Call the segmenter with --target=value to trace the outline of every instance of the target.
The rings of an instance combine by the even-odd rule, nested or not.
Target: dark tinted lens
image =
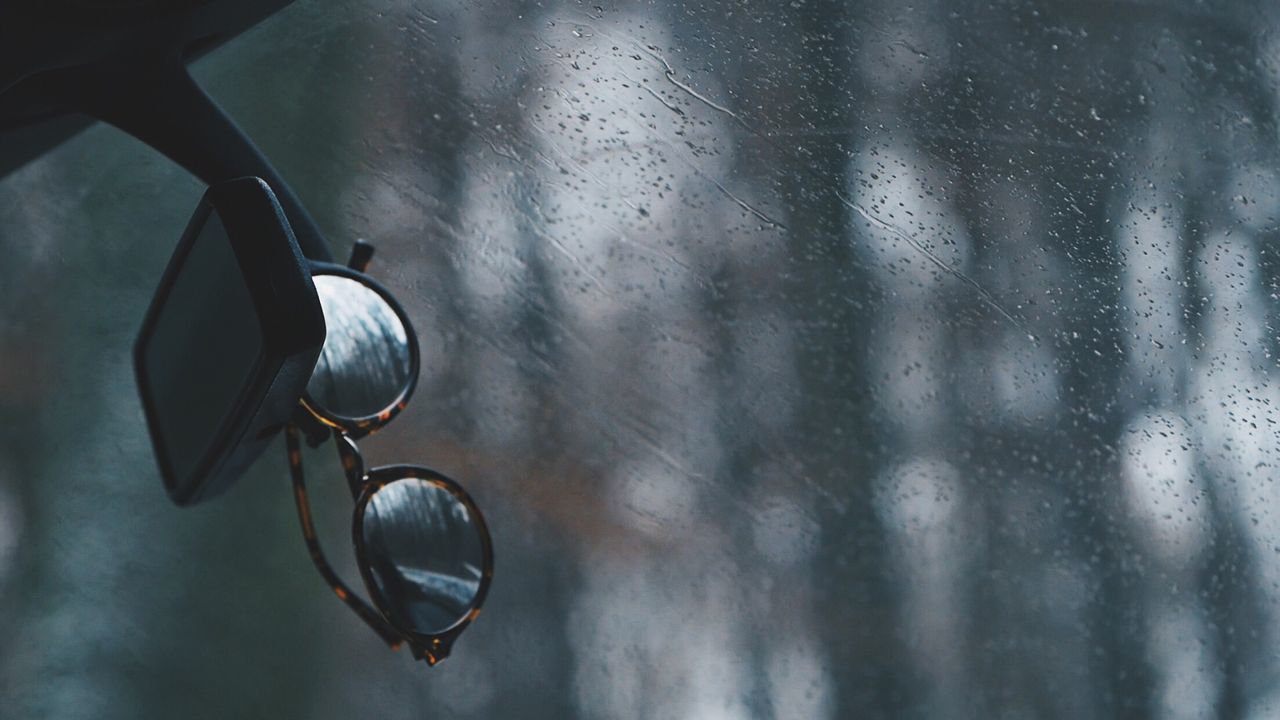
[[[388,302],[372,289],[354,279],[335,275],[317,275],[314,279],[326,322],[327,334],[321,355],[306,391],[312,401],[327,413],[344,418],[362,418],[376,415],[393,406],[412,381],[410,348],[407,329]]]
[[[484,556],[479,527],[472,514],[459,498],[437,483],[419,478],[408,478],[385,485],[373,495],[364,511],[363,534],[366,561],[388,611],[403,628],[423,634],[441,633],[464,617],[474,604],[481,584]]]

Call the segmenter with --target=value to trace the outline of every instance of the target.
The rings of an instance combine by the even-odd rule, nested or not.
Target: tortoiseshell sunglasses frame
[[[349,487],[355,500],[352,523],[352,539],[362,580],[376,610],[357,595],[337,575],[327,561],[316,536],[304,481],[298,429],[291,425],[286,430],[286,440],[295,497],[305,541],[314,564],[338,597],[363,619],[394,650],[403,642],[408,644],[414,657],[433,665],[448,656],[455,640],[479,615],[493,577],[493,555],[492,540],[482,514],[472,498],[452,479],[432,469],[415,465],[391,465],[378,467],[365,472],[359,448],[350,437],[335,432],[335,439]],[[483,566],[479,588],[469,610],[449,627],[437,633],[423,634],[404,627],[386,609],[388,605],[373,577],[363,537],[363,521],[366,508],[377,491],[392,483],[409,479],[425,480],[448,492],[466,508],[481,540]]]
[[[416,387],[420,368],[420,354],[418,342],[413,326],[403,308],[388,289],[363,272],[372,254],[372,246],[359,241],[353,250],[351,259],[347,266],[324,262],[311,262],[312,276],[329,275],[348,278],[360,283],[376,293],[393,311],[406,333],[409,350],[409,382],[393,402],[380,412],[362,417],[346,417],[332,413],[321,404],[311,398],[310,393],[303,393],[300,403],[310,417],[331,430],[342,432],[357,440],[375,432],[395,418],[406,406]],[[317,434],[316,428],[304,427],[309,437],[326,435],[322,431]]]
[[[331,413],[304,393],[294,420],[285,429],[287,451],[298,512],[308,550],[318,571],[337,595],[394,650],[403,643],[408,644],[415,659],[425,659],[430,666],[447,657],[456,638],[478,617],[493,576],[493,552],[491,536],[477,504],[455,481],[436,471],[418,465],[388,465],[365,472],[364,462],[355,440],[380,430],[404,409],[417,384],[421,360],[415,331],[401,305],[387,289],[364,273],[373,252],[372,246],[358,241],[346,266],[323,262],[312,262],[313,275],[328,274],[350,278],[370,288],[388,303],[406,331],[410,354],[410,380],[393,404],[376,414],[352,419]],[[421,478],[449,492],[466,507],[479,531],[484,558],[479,591],[468,612],[451,626],[436,634],[421,634],[403,627],[395,619],[373,578],[362,535],[364,512],[373,494],[394,481]],[[376,610],[352,591],[328,564],[317,538],[306,492],[298,433],[305,433],[310,446],[317,447],[332,435],[355,503],[352,523],[353,543],[362,579]]]

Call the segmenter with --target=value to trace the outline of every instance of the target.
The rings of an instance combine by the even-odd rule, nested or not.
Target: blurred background
[[[370,463],[421,462],[459,478],[486,512],[496,545],[496,577],[483,615],[436,669],[389,651],[327,588],[306,556],[279,444],[228,495],[192,510],[172,507],[159,482],[130,368],[130,347],[161,271],[204,188],[158,154],[109,127],[96,126],[0,182],[0,717],[11,718],[988,718],[1264,718],[1280,716],[1279,334],[1280,237],[1280,5],[1197,1],[654,2],[302,0],[196,64],[194,73],[272,158],[324,227],[339,258],[357,237],[379,249],[370,271],[405,303],[425,352],[420,386],[406,413],[362,447]],[[305,456],[331,556],[351,581],[350,503],[328,446]]]

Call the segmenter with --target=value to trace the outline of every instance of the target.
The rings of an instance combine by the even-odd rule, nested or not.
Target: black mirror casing
[[[211,187],[201,200],[160,281],[134,347],[134,364],[141,400],[164,486],[176,505],[193,505],[224,492],[256,459],[292,415],[312,373],[326,336],[324,317],[311,275],[311,270],[271,189],[259,178],[240,178]]]

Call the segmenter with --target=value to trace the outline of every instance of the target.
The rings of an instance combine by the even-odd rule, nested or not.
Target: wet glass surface
[[[471,609],[479,591],[484,565],[483,549],[479,529],[465,505],[450,492],[438,484],[424,479],[407,478],[387,484],[372,496],[363,515],[362,531],[365,556],[386,608],[402,628],[427,635],[441,633],[460,621]]]
[[[199,63],[195,72],[290,178],[342,257],[357,236],[379,249],[369,272],[402,300],[423,347],[421,382],[406,412],[360,447],[369,463],[422,462],[461,480],[487,516],[498,561],[484,612],[441,665],[429,670],[384,647],[316,577],[299,534],[281,448],[270,452],[230,494],[193,511],[170,507],[156,476],[128,364],[129,349],[156,280],[202,190],[178,169],[109,128],[98,127],[0,182],[0,419],[0,693],[6,718],[344,717],[1093,718],[1269,717],[1280,711],[1280,517],[1277,513],[1279,226],[1280,6],[1273,3],[1009,2],[415,2],[304,0]],[[349,541],[350,495],[328,454],[306,465],[327,547],[337,563]]]
[[[326,337],[315,369],[307,386],[307,395],[321,408],[330,414],[346,418],[362,418],[376,415],[394,405],[412,382],[409,336],[406,328],[387,301],[366,285],[347,277],[321,274],[313,277],[325,318]]]

